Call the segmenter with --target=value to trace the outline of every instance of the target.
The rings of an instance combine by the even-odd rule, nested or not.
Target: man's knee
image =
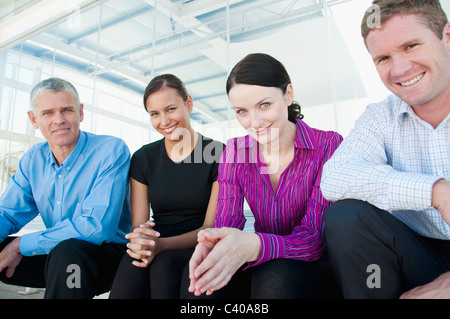
[[[355,223],[359,223],[372,210],[373,206],[366,202],[358,200],[352,199],[347,199],[334,203],[324,214],[324,218],[325,230],[330,229],[335,229],[352,228]]]
[[[58,276],[59,273],[63,277],[67,275],[68,270],[74,267],[81,269],[85,272],[89,269],[90,274],[93,270],[95,276],[97,272],[97,262],[98,258],[102,258],[98,250],[99,246],[83,240],[73,239],[69,239],[61,242],[52,249],[48,256],[45,268],[46,277],[51,276]]]
[[[332,249],[345,249],[344,247],[358,243],[365,235],[367,228],[371,228],[374,222],[374,217],[376,220],[377,209],[376,207],[364,201],[349,199],[336,202],[324,213],[324,235],[327,242],[327,246]]]
[[[90,243],[83,240],[75,239],[69,239],[63,241],[58,244],[50,251],[49,256],[49,260],[56,260],[61,263],[70,262],[72,263],[78,260],[82,260],[86,258],[86,255],[89,255],[90,246],[95,245]]]
[[[102,276],[105,271],[101,271],[99,265],[105,257],[101,252],[101,246],[96,245],[83,240],[73,239],[68,239],[55,246],[49,254],[47,260],[45,267],[46,288],[46,298],[91,298],[95,295],[105,290],[97,281]]]

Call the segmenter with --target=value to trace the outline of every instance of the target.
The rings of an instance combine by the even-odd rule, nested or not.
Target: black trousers
[[[153,260],[147,268],[135,267],[132,263],[135,260],[127,254],[124,255],[119,266],[108,298],[113,299],[180,299],[180,292],[181,282],[184,269],[188,268],[188,264],[194,250],[192,249],[175,249],[164,251],[158,254]]]
[[[219,290],[214,292],[211,296],[202,295],[198,297],[188,291],[189,284],[188,269],[185,269],[182,285],[181,296],[184,299],[339,299],[341,296],[337,283],[333,275],[331,265],[327,263],[317,262],[309,262],[300,260],[286,259],[275,259],[260,265],[243,270],[246,266],[241,267],[234,275],[226,286]]]
[[[214,292],[212,296],[203,295],[198,298],[188,291],[189,283],[189,261],[194,250],[167,250],[157,255],[148,268],[140,268],[131,264],[134,259],[125,254],[121,262],[112,286],[110,299],[140,299],[144,298],[161,299],[247,299],[252,298],[256,299],[329,298],[341,298],[340,292],[329,264],[283,259],[274,260],[264,264],[244,271],[240,269],[233,277],[228,285],[218,291]]]
[[[450,241],[427,238],[419,235],[387,211],[382,210],[366,202],[357,200],[344,200],[335,203],[324,213],[325,237],[327,242],[328,252],[336,277],[341,287],[344,298],[381,298],[386,299],[397,298],[404,292],[421,285],[431,282],[441,274],[450,270]]]
[[[53,299],[88,299],[105,292],[109,291],[118,265],[126,249],[124,245],[109,243],[104,243],[101,245],[96,245],[83,240],[69,239],[58,244],[48,255],[24,256],[16,269],[14,274],[10,279],[5,276],[6,270],[0,273],[0,280],[8,284],[30,287],[45,288],[44,298]],[[0,246],[0,251],[15,238],[9,236]]]

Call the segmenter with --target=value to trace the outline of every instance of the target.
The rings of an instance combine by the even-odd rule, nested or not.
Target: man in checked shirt
[[[324,214],[325,235],[332,264],[345,298],[450,298],[450,71],[450,24],[438,0],[374,0],[372,6],[367,10],[362,22],[362,34],[367,49],[384,84],[393,94],[381,102],[370,105],[357,121],[353,130],[326,164],[322,176],[321,188],[325,199],[337,202]]]

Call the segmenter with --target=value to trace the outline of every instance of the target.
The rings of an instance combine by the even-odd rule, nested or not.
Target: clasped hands
[[[240,267],[246,262],[251,262],[258,259],[261,251],[261,242],[258,235],[254,233],[246,232],[233,228],[224,227],[220,228],[210,228],[202,230],[198,233],[198,243],[192,256],[189,265],[189,271],[190,285],[188,290],[198,296],[205,292],[208,296],[225,286]]]
[[[158,244],[157,244],[160,233],[154,230],[155,224],[153,221],[150,220],[136,228],[130,233],[125,236],[129,241],[127,245],[127,252],[130,257],[134,258],[133,265],[143,268],[147,267],[151,262],[158,252]]]

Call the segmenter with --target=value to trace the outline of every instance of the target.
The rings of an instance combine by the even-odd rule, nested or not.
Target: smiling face
[[[146,107],[150,115],[152,126],[169,141],[174,140],[178,140],[180,135],[184,135],[183,128],[192,131],[190,124],[189,114],[193,108],[193,102],[191,97],[189,95],[185,102],[175,89],[165,87],[153,93],[147,98]]]
[[[446,24],[443,40],[439,39],[416,15],[400,15],[392,18],[385,23],[382,28],[374,29],[367,35],[367,48],[372,57],[381,79],[388,89],[411,106],[416,107],[432,109],[438,106],[442,108],[450,96],[450,25]]]
[[[234,110],[235,110],[237,119],[242,126],[246,129],[248,133],[260,143],[264,144],[273,143],[282,136],[287,126],[291,124],[295,125],[288,121],[288,106],[292,104],[293,98],[293,90],[292,85],[288,85],[285,95],[282,90],[276,87],[267,87],[255,85],[240,84],[236,84],[229,90],[229,98]]]
[[[70,93],[63,91],[44,91],[36,97],[33,111],[29,111],[28,114],[32,124],[35,128],[40,130],[56,157],[59,153],[63,152],[67,155],[73,150],[78,140],[80,131],[79,128],[84,116],[82,103],[79,106],[75,99]]]

